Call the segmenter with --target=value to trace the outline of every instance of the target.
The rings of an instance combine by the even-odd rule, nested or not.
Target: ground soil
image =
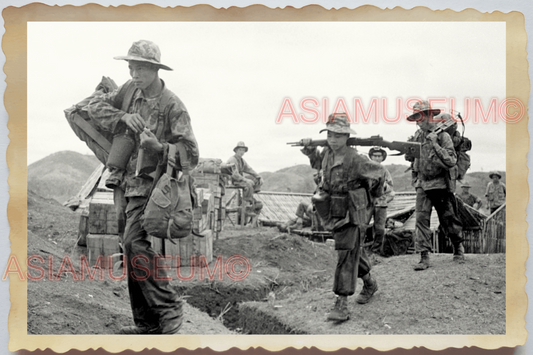
[[[354,296],[350,298],[351,321],[341,324],[335,324],[325,321],[326,314],[333,305],[335,295],[331,292],[336,253],[329,244],[312,242],[303,237],[278,232],[275,228],[240,228],[227,228],[214,243],[214,255],[227,259],[233,255],[241,255],[249,261],[250,273],[243,281],[235,282],[225,273],[222,278],[200,277],[198,271],[192,281],[185,281],[176,274],[171,284],[178,289],[185,299],[183,334],[206,334],[255,333],[296,333],[319,334],[329,333],[360,334],[505,334],[505,255],[468,255],[466,264],[460,265],[452,263],[450,255],[433,255],[433,266],[424,272],[414,272],[411,265],[418,261],[416,254],[384,259],[372,255],[375,275],[379,283],[379,291],[368,305],[355,305]],[[116,281],[109,277],[104,280],[74,280],[73,274],[80,278],[79,256],[87,253],[86,248],[76,246],[79,215],[60,205],[54,200],[48,200],[28,191],[28,255],[42,256],[44,263],[36,259],[32,262],[43,270],[33,269],[29,272],[35,277],[44,272],[44,277],[37,281],[28,281],[28,334],[113,334],[122,326],[132,324],[126,280]],[[68,265],[63,265],[63,272],[58,275],[65,254],[71,258],[74,272],[68,272]],[[192,268],[181,268],[180,275],[190,275]],[[275,296],[275,301],[267,302],[268,294]],[[213,275],[215,262],[209,266]]]

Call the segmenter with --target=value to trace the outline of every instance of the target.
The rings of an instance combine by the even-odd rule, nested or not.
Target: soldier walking
[[[135,325],[121,328],[120,334],[177,334],[181,326],[183,307],[182,302],[176,290],[170,286],[168,279],[170,276],[168,270],[160,267],[156,278],[154,264],[156,253],[151,247],[150,238],[142,227],[142,217],[154,180],[150,174],[137,172],[137,162],[146,160],[148,165],[167,165],[169,146],[181,144],[185,147],[187,157],[175,157],[177,161],[189,160],[192,169],[197,164],[199,155],[197,143],[192,129],[189,115],[182,101],[166,87],[164,82],[159,77],[159,69],[173,70],[160,62],[161,54],[158,46],[151,41],[141,40],[133,43],[126,56],[114,58],[127,61],[131,79],[115,91],[95,98],[88,104],[88,111],[91,119],[103,129],[113,133],[124,132],[125,125],[133,142],[133,150],[125,157],[126,164],[123,183],[118,178],[114,191],[115,202],[118,211],[126,213],[126,223],[124,237],[125,267],[127,266],[129,296]],[[140,155],[151,158],[142,160]]]
[[[413,165],[413,183],[416,190],[416,203],[415,207],[416,219],[416,226],[415,235],[417,248],[421,253],[421,261],[414,266],[414,270],[425,270],[430,267],[430,259],[429,254],[432,250],[430,223],[432,208],[433,206],[437,212],[440,224],[450,239],[454,248],[454,261],[464,262],[464,251],[462,233],[462,224],[458,217],[457,204],[454,193],[455,189],[455,173],[457,158],[453,142],[449,134],[444,131],[435,134],[438,122],[433,117],[440,113],[440,109],[432,109],[427,101],[419,101],[413,107],[413,114],[406,119],[415,122],[420,129],[420,133],[414,137],[421,145],[421,151],[420,158],[415,159]]]
[[[350,134],[356,134],[351,128],[346,114],[338,113],[329,116],[325,129],[319,132],[327,131],[327,138],[328,146],[319,152],[316,147],[303,147],[302,152],[309,157],[311,165],[314,169],[321,170],[323,178],[318,187],[318,191],[312,199],[320,218],[324,221],[326,229],[333,232],[338,259],[334,277],[333,292],[338,296],[334,308],[329,314],[327,319],[334,321],[347,321],[350,317],[347,298],[355,293],[357,277],[363,278],[364,286],[361,292],[357,297],[356,302],[362,304],[367,303],[378,289],[377,281],[370,274],[371,265],[362,245],[373,208],[374,199],[383,194],[384,178],[384,168],[380,165],[357,153],[355,149],[346,145]]]

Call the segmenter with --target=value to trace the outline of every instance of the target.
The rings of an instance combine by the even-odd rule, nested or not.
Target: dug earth
[[[335,296],[332,291],[332,277],[336,262],[336,253],[330,244],[313,242],[301,236],[282,233],[273,228],[262,227],[257,228],[226,228],[214,243],[212,255],[229,258],[238,254],[249,262],[249,273],[243,281],[235,281],[228,277],[200,277],[198,272],[188,281],[176,276],[172,283],[181,293],[185,302],[182,334],[461,334],[505,334],[505,254],[467,255],[467,264],[453,264],[450,255],[436,255],[432,258],[433,266],[425,272],[414,272],[411,266],[418,261],[418,255],[407,255],[388,258],[373,257],[374,273],[379,283],[379,291],[367,305],[356,305],[354,296],[348,298],[352,319],[342,324],[326,322],[326,315],[334,305]],[[86,248],[76,246],[79,215],[51,199],[46,199],[28,190],[28,256],[40,256],[45,262],[40,264],[46,277],[28,280],[27,334],[114,334],[121,326],[133,324],[126,280],[106,277],[102,280],[86,278],[80,281],[80,256],[88,254]],[[74,273],[58,273],[66,255],[72,262]],[[181,275],[191,275],[191,268],[180,270]],[[209,265],[211,273],[215,267],[214,261]],[[362,288],[359,283],[356,293]]]

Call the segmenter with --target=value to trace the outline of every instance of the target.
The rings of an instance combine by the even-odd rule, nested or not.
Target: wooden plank
[[[180,251],[179,253],[180,257],[180,266],[190,266],[190,258],[194,251],[193,248],[193,236],[192,234],[188,236],[180,239],[179,247]]]
[[[213,234],[214,234],[212,230],[207,230],[202,233],[203,237],[194,236],[195,244],[195,253],[197,256],[197,260],[199,260],[200,256],[204,256],[209,264],[213,259]]]
[[[80,246],[87,246],[87,236],[89,232],[88,223],[88,216],[81,215],[80,218],[78,233],[78,243],[76,243]]]
[[[87,237],[87,245],[89,265],[94,266],[97,259],[101,254],[102,256],[103,248],[103,244],[102,235],[96,235],[88,234]]]
[[[101,266],[104,268],[111,268],[114,266],[108,262],[109,257],[115,254],[120,253],[119,239],[118,235],[94,234],[87,234],[87,242],[89,265],[94,267],[97,260],[101,255],[102,259],[102,263]]]
[[[164,246],[163,242],[161,238],[153,237],[155,236],[150,236],[151,238],[151,246],[155,253],[162,255],[165,253]]]

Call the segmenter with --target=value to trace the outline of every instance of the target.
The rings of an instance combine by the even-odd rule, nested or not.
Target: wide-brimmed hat
[[[387,157],[387,153],[383,148],[379,147],[373,147],[369,150],[368,154],[371,159],[372,157],[372,155],[377,152],[381,152],[383,156],[383,161],[385,161]]]
[[[463,188],[471,188],[471,186],[467,183],[465,183],[460,186]]]
[[[356,134],[356,132],[350,128],[349,119],[345,113],[334,113],[329,115],[328,120],[326,123],[326,128],[322,129],[319,133],[321,133],[324,131],[329,131],[339,133]]]
[[[235,153],[238,148],[245,148],[245,152],[249,151],[248,150],[248,148],[243,141],[239,141],[241,142],[238,142],[236,146],[233,150]]]
[[[493,171],[489,173],[489,178],[493,178],[491,177],[495,175],[498,176],[501,180],[502,175],[497,172]]]
[[[161,53],[159,47],[153,42],[146,40],[140,40],[133,43],[128,52],[127,56],[118,56],[113,59],[130,61],[131,60],[151,63],[156,65],[160,68],[166,70],[174,70],[169,67],[161,63]]]
[[[429,111],[431,112],[433,116],[437,115],[442,111],[439,109],[432,109],[428,101],[424,100],[418,102],[413,105],[413,114],[407,117],[408,122],[409,121],[418,121],[419,119],[420,113],[423,112]]]

